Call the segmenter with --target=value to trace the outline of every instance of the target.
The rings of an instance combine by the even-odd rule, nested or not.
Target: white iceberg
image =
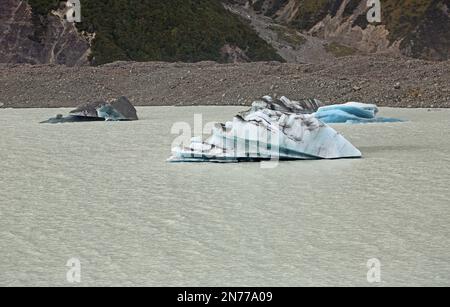
[[[289,160],[329,159],[348,158],[360,158],[362,153],[340,134],[310,113],[315,112],[321,103],[316,100],[306,100],[299,102],[291,101],[284,97],[275,100],[267,95],[260,100],[254,102],[250,110],[236,115],[231,122],[223,124],[216,124],[212,130],[212,135],[205,141],[194,137],[188,147],[176,147],[172,149],[173,156],[168,161],[173,162],[226,162],[259,161],[272,159]]]

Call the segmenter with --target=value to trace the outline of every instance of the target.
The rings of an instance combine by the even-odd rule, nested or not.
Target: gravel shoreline
[[[0,64],[0,108],[40,108],[73,107],[86,102],[101,99],[109,99],[125,95],[137,106],[204,105],[249,105],[255,99],[263,95],[286,96],[292,99],[317,98],[327,104],[357,101],[392,107],[435,108],[450,108],[450,61],[442,62],[434,62],[381,55],[347,57],[318,64],[284,64],[273,62],[266,62],[231,64],[220,64],[213,62],[188,63],[134,62],[118,62],[96,67],[71,67],[51,65]]]

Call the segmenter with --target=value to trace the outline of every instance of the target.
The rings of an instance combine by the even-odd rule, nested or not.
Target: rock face
[[[418,58],[433,60],[446,60],[450,58],[450,34],[448,30],[450,26],[450,4],[448,0],[419,0],[415,1],[401,0],[381,0],[382,20],[377,24],[369,24],[366,17],[367,11],[367,1],[355,0],[241,0],[229,1],[230,2],[250,6],[255,10],[284,24],[288,24],[307,33],[333,42],[340,43],[353,47],[363,52],[388,52],[399,53]]]
[[[337,57],[358,53],[391,53],[431,60],[445,60],[450,58],[450,16],[450,4],[448,0],[382,0],[382,20],[380,24],[369,24],[366,17],[367,1],[363,0],[241,0],[199,1],[193,0],[178,2],[145,1],[136,5],[126,0],[118,0],[111,6],[107,1],[83,0],[83,22],[76,26],[85,31],[80,33],[74,23],[64,22],[62,10],[50,11],[51,4],[59,2],[51,0],[0,0],[0,63],[63,64],[70,66],[111,63],[117,60],[187,62],[210,60],[233,63],[274,60],[296,63],[320,63],[320,59]],[[248,23],[224,10],[220,3],[239,8],[239,13]],[[135,23],[136,16],[140,16],[141,23]]]
[[[68,66],[77,66],[89,64],[88,57],[90,50],[90,44],[88,39],[83,37],[77,30],[73,23],[69,23],[64,20],[62,11],[56,11],[46,16],[40,16],[33,14],[30,6],[26,1],[14,0],[0,0],[0,63],[7,63],[53,64],[64,64]]]
[[[227,44],[222,47],[220,51],[223,62],[228,63],[243,63],[250,62],[250,60],[243,50],[237,46],[229,45],[231,44]]]
[[[173,162],[231,162],[258,161],[275,159],[286,160],[332,159],[345,158],[356,158],[361,157],[361,152],[357,149],[341,135],[331,128],[317,119],[312,115],[303,113],[310,112],[301,103],[291,101],[284,97],[278,101],[268,96],[254,102],[251,109],[235,116],[232,122],[224,124],[216,124],[212,131],[212,135],[206,141],[196,138],[192,139],[191,143],[187,148],[178,147],[172,148],[173,155],[168,161]]]

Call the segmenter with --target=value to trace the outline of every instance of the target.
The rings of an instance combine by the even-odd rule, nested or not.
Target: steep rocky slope
[[[380,24],[369,24],[366,17],[367,9],[367,1],[362,0],[231,0],[226,2],[248,7],[256,11],[272,18],[280,23],[288,25],[311,35],[333,42],[350,46],[364,52],[383,52],[402,53],[409,56],[433,60],[444,60],[450,57],[450,14],[450,0],[381,0],[382,18]]]
[[[90,47],[88,38],[83,37],[73,24],[64,21],[62,11],[56,11],[44,16],[34,14],[30,6],[26,1],[16,0],[0,0],[0,62],[7,63],[25,63],[40,64],[44,63],[57,64],[66,64],[70,66],[88,64],[88,56],[90,52]]]
[[[366,17],[367,0],[169,0],[165,1],[115,0],[82,0],[82,22],[75,25],[64,21],[60,0],[0,0],[0,62],[13,63],[52,63],[69,65],[102,64],[121,60],[144,61],[194,62],[208,60],[223,62],[243,62],[273,60],[297,63],[318,63],[324,58],[328,59],[360,53],[388,53],[432,60],[449,60],[450,44],[450,0],[381,0],[382,10],[382,20],[380,24],[369,24]]]
[[[13,63],[50,63],[65,64],[70,66],[88,63],[98,65],[119,60],[150,61],[176,61],[193,62],[205,60],[212,60],[220,62],[239,62],[269,60],[284,61],[269,44],[259,37],[249,25],[238,17],[225,10],[220,0],[169,0],[165,1],[81,0],[81,23],[68,23],[63,19],[64,13],[62,9],[65,3],[57,0],[0,0],[0,62]]]

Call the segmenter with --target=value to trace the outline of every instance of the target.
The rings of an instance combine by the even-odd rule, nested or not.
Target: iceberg
[[[79,117],[98,118],[111,121],[138,120],[137,111],[131,103],[126,97],[123,96],[109,102],[102,101],[98,101],[85,104],[78,107],[74,110],[70,112],[70,115]]]
[[[403,122],[399,119],[382,117],[377,117],[379,110],[377,106],[373,104],[367,104],[356,102],[350,102],[343,104],[333,105],[320,107],[313,115],[318,119],[327,124],[336,123],[371,123],[394,122]]]
[[[127,121],[138,120],[137,112],[135,108],[126,97],[123,96],[109,102],[99,100],[101,101],[90,102],[79,106],[74,110],[70,111],[69,116],[64,117],[63,115],[59,114],[55,117],[40,123],[48,123],[52,124],[73,122],[96,121]]]
[[[266,96],[254,102],[250,110],[237,114],[232,121],[222,124],[215,124],[210,137],[203,141],[200,137],[193,138],[187,147],[176,146],[172,150],[172,155],[168,161],[173,162],[232,162],[259,161],[275,159],[280,160],[300,160],[323,159],[358,158],[362,156],[361,152],[340,134],[326,124],[317,119],[312,113],[317,110],[320,104],[318,100],[291,101],[285,97],[273,100],[270,96]]]

